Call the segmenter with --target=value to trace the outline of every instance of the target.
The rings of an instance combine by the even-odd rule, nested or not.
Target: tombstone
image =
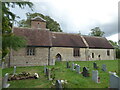
[[[92,80],[97,83],[99,82],[98,71],[99,70],[93,70],[92,73]]]
[[[6,73],[3,79],[2,87],[5,88],[7,88],[11,85],[7,83],[8,81],[8,73]]]
[[[98,69],[98,67],[95,61],[93,64],[94,69]]]
[[[57,90],[62,89],[62,84],[60,80],[56,80],[56,88],[59,89]]]
[[[2,69],[4,69],[4,62],[2,62]]]
[[[46,75],[46,69],[47,69],[45,64],[44,68],[44,72]]]
[[[70,68],[69,63],[70,62],[66,62],[66,68]]]
[[[51,71],[52,70],[48,69],[48,80],[52,80],[51,75]]]
[[[75,70],[74,67],[74,63],[72,63],[72,68],[70,68],[74,71]]]
[[[13,74],[17,73],[16,72],[16,66],[14,66],[14,70]]]
[[[48,68],[46,68],[46,74],[44,75],[48,76],[48,72],[49,72]]]
[[[83,67],[83,72],[82,73],[84,77],[89,77],[89,73],[87,67]]]
[[[78,64],[76,67],[76,71],[79,75],[80,71],[80,66]]]
[[[102,66],[102,71],[107,71],[106,66],[104,63]]]
[[[120,80],[120,77],[119,77],[114,73],[111,72],[110,75],[110,88],[119,88],[119,90],[120,90],[120,85],[119,87],[120,82],[119,84]]]

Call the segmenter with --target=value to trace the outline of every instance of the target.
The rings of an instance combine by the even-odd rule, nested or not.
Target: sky
[[[63,32],[70,33],[79,33],[79,32],[84,35],[88,35],[91,31],[90,30],[96,27],[100,27],[101,30],[105,32],[105,35],[104,35],[107,39],[115,41],[118,41],[118,1],[120,0],[28,0],[32,2],[33,2],[34,6],[34,8],[33,6],[34,11],[31,11],[27,6],[25,9],[21,9],[17,7],[13,9],[9,9],[19,16],[21,18],[16,20],[26,19],[26,14],[24,14],[28,12],[35,13],[33,12],[41,13],[45,15],[49,16],[60,24],[60,26],[63,31]]]

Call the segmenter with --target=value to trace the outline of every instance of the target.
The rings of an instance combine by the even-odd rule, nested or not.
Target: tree
[[[112,44],[111,45],[115,48],[116,56],[116,58],[120,58],[120,48],[118,44],[119,42],[118,43],[111,40],[108,41]]]
[[[12,27],[14,20],[15,22],[15,17],[19,17],[17,16],[9,10],[9,7],[15,8],[16,5],[23,9],[27,4],[32,10],[32,8],[33,4],[30,2],[2,2],[2,47],[3,45],[2,52],[2,58],[4,58],[9,52],[10,54],[10,51],[11,49],[16,50],[26,45],[25,43],[25,39],[21,37],[17,36],[16,36],[10,31],[12,31]],[[10,65],[10,59],[8,64]]]
[[[39,16],[46,20],[46,28],[50,29],[50,31],[58,32],[62,32],[61,28],[60,27],[59,23],[58,23],[48,16],[44,16],[43,14],[37,13],[27,13],[26,16],[27,16],[27,20],[24,20],[24,19],[18,22],[18,26],[21,27],[30,27],[30,22],[31,18],[33,18],[37,16]]]
[[[105,33],[102,31],[101,30],[99,27],[95,27],[94,29],[91,29],[91,31],[90,35],[93,36],[97,36],[102,37]]]

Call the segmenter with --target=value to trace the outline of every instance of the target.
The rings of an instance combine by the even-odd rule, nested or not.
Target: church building
[[[13,65],[20,66],[31,66],[50,65],[55,65],[55,62],[58,61],[84,61],[103,60],[114,60],[115,58],[115,52],[113,46],[109,43],[107,39],[103,37],[87,36],[83,35],[66,33],[62,32],[53,32],[46,28],[46,21],[40,17],[36,17],[32,19],[31,20],[31,28],[25,28],[15,27],[13,28],[13,32],[15,35],[24,37],[27,41],[27,46],[24,48],[19,49],[21,50],[16,51],[12,50],[11,52],[10,61],[10,66],[15,66]]]

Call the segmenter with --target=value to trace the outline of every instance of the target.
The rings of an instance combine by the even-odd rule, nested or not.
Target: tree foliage
[[[33,18],[37,16],[39,16],[46,20],[46,28],[50,29],[50,31],[58,32],[62,32],[61,28],[60,27],[59,23],[58,23],[52,19],[52,18],[48,16],[44,16],[43,14],[37,13],[27,13],[26,16],[27,16],[27,20],[24,20],[24,19],[20,21],[19,20],[18,26],[21,27],[30,27],[31,25],[30,24],[31,18]]]
[[[2,50],[2,58],[4,58],[10,51],[10,49],[12,49],[16,50],[24,46],[25,46],[25,42],[26,42],[24,38],[17,36],[16,36],[12,33],[12,29],[13,21],[14,23],[16,17],[19,17],[17,16],[12,12],[8,9],[11,7],[11,8],[15,8],[15,6],[18,6],[23,9],[26,5],[27,6],[31,8],[32,9],[33,4],[30,2],[2,2],[2,47],[3,45]]]
[[[90,35],[93,36],[97,36],[102,37],[105,33],[102,31],[101,30],[99,27],[95,27],[94,29],[91,29],[91,31]]]

